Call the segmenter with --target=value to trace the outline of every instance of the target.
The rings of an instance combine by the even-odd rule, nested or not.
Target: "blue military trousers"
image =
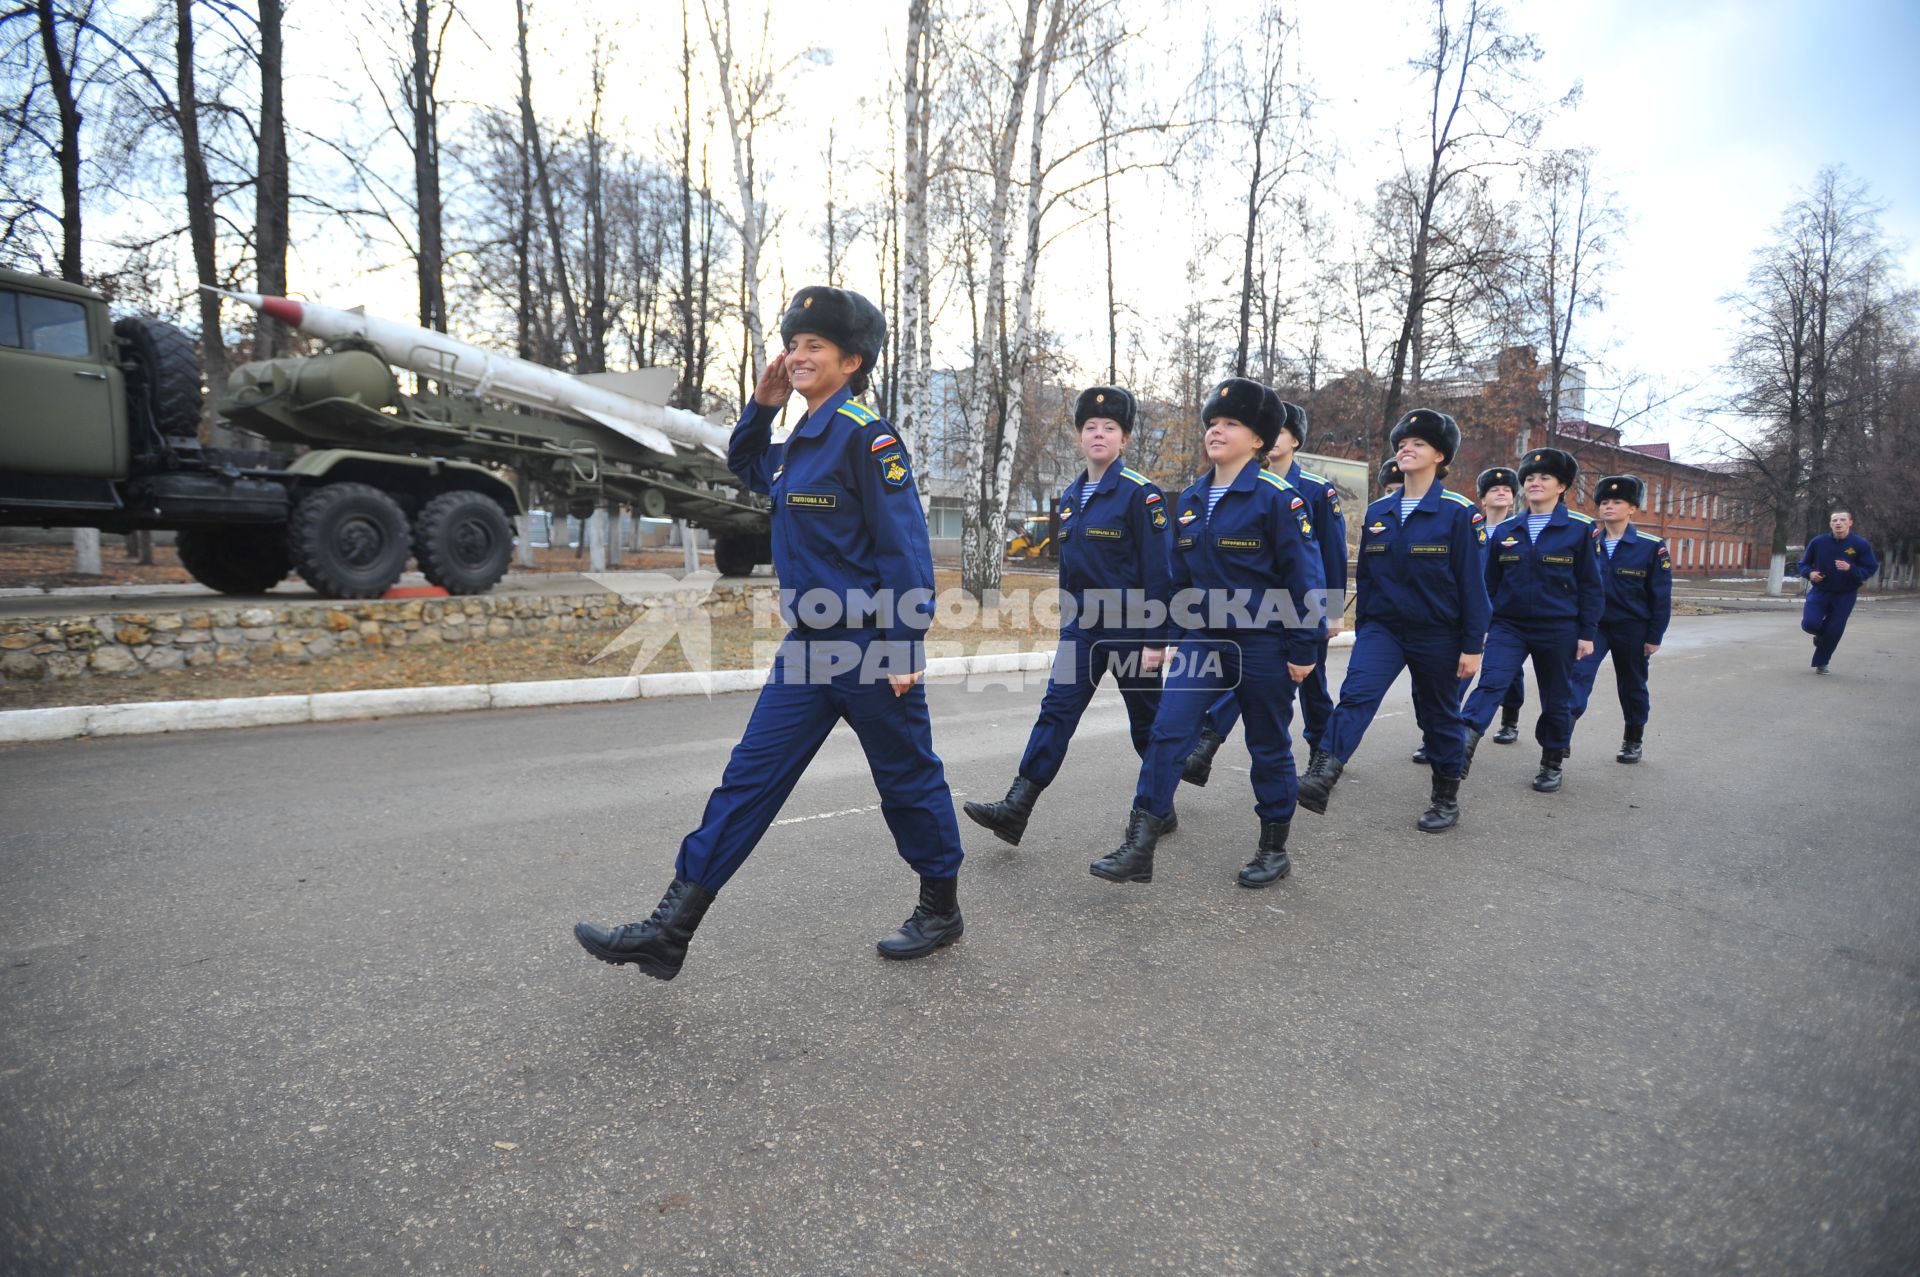
[[[1225,692],[1231,695],[1245,722],[1257,816],[1263,820],[1291,820],[1297,800],[1297,780],[1289,733],[1295,687],[1287,668],[1287,635],[1281,631],[1219,629],[1198,632],[1182,640],[1169,665],[1148,748],[1139,777],[1134,805],[1164,819],[1171,814],[1184,763],[1208,710]]]
[[[1584,714],[1602,661],[1610,654],[1624,721],[1627,726],[1645,726],[1650,714],[1649,678],[1650,660],[1645,651],[1650,632],[1647,623],[1635,620],[1611,624],[1603,622],[1593,652],[1586,658],[1576,662],[1571,673],[1572,715],[1576,721]]]
[[[1456,630],[1435,628],[1397,629],[1376,621],[1359,627],[1337,703],[1322,744],[1344,764],[1354,755],[1385,694],[1404,668],[1411,675],[1416,720],[1435,776],[1458,777],[1464,764],[1464,738],[1461,732],[1457,674],[1462,647]]]
[[[1297,686],[1303,739],[1313,748],[1321,747],[1326,726],[1333,709],[1327,674],[1327,663],[1330,650],[1330,639],[1319,643],[1313,672]],[[1224,739],[1230,736],[1240,717],[1237,700],[1230,692],[1220,696],[1209,709],[1201,725]]]
[[[1071,626],[1063,628],[1046,692],[1018,771],[1021,776],[1043,786],[1050,784],[1059,772],[1073,735],[1104,674],[1113,672],[1128,714],[1132,743],[1137,754],[1144,758],[1160,700],[1161,674],[1140,669],[1146,643],[1130,631],[1104,633]]]
[[[1815,638],[1812,667],[1828,665],[1843,635],[1857,596],[1857,592],[1829,592],[1816,585],[1808,589],[1804,602],[1801,629]]]
[[[1522,677],[1522,663],[1531,659],[1542,704],[1534,736],[1543,749],[1568,749],[1573,722],[1571,676],[1578,637],[1577,623],[1572,620],[1515,620],[1496,616],[1488,635],[1480,679],[1462,711],[1467,730],[1477,736],[1484,733],[1514,681]]]
[[[963,857],[952,798],[940,759],[933,751],[925,688],[919,684],[896,698],[885,676],[860,659],[876,636],[871,630],[791,632],[782,644],[744,732],[708,802],[701,823],[681,844],[675,873],[717,893],[754,849],[830,732],[843,719],[852,727],[865,753],[881,802],[881,810],[901,857],[923,877],[955,877]]]

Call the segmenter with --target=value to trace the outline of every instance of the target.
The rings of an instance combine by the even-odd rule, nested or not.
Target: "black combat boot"
[[[1642,759],[1644,726],[1628,724],[1625,730],[1625,736],[1616,758],[1617,762],[1624,764],[1638,764]]]
[[[1309,759],[1305,770],[1310,771],[1321,764],[1320,760],[1329,755],[1328,751],[1321,747],[1310,745]],[[1305,775],[1304,771],[1299,774]]]
[[[1183,781],[1202,787],[1207,786],[1214,757],[1225,738],[1211,729],[1203,729],[1197,744],[1184,762],[1182,777]]]
[[[713,900],[714,893],[695,883],[676,877],[652,915],[646,921],[627,923],[608,931],[585,922],[577,923],[573,933],[580,945],[599,960],[612,964],[633,964],[646,974],[662,980],[674,980],[685,961],[688,945]]]
[[[1465,750],[1460,779],[1464,780],[1469,773],[1478,745],[1482,739],[1481,735],[1474,733],[1470,728],[1465,731]]]
[[[1556,792],[1562,787],[1562,764],[1564,760],[1564,751],[1552,749],[1543,749],[1539,771],[1533,781],[1532,786],[1536,791],[1545,793]]]
[[[1425,766],[1430,765],[1430,758],[1423,742],[1411,755],[1411,760],[1414,764]]]
[[[1152,882],[1154,853],[1158,838],[1167,832],[1168,822],[1156,817],[1143,808],[1134,807],[1130,812],[1125,840],[1121,847],[1091,864],[1090,871],[1093,875],[1115,883],[1148,883]]]
[[[1239,872],[1237,879],[1240,886],[1251,888],[1266,887],[1290,874],[1291,863],[1286,847],[1291,822],[1287,820],[1271,821],[1262,819],[1257,855]]]
[[[1436,774],[1433,778],[1429,808],[1422,814],[1417,823],[1418,828],[1423,832],[1438,833],[1454,827],[1459,820],[1458,791],[1462,779],[1458,777],[1443,777]]]
[[[1333,754],[1326,751],[1318,761],[1318,766],[1310,763],[1309,770],[1299,778],[1298,805],[1317,814],[1324,814],[1330,794],[1344,769],[1342,762]]]
[[[963,808],[966,815],[976,823],[992,831],[996,837],[1015,846],[1019,845],[1033,808],[1045,786],[1021,776],[1016,776],[1005,798],[996,803],[966,802]]]
[[[1503,708],[1500,725],[1494,736],[1494,743],[1504,745],[1515,743],[1519,736],[1519,712]]]
[[[964,932],[964,922],[957,901],[957,877],[935,878],[921,876],[918,904],[907,920],[897,929],[876,943],[882,957],[899,960],[918,959],[960,939]]]

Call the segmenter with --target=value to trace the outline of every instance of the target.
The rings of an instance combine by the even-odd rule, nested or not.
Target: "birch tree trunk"
[[[926,207],[928,124],[926,51],[930,41],[929,26],[933,19],[930,0],[909,0],[906,59],[903,96],[905,118],[901,290],[901,331],[895,335],[894,352],[899,399],[897,432],[908,450],[909,461],[916,474],[927,475],[928,442],[925,438],[931,386],[930,352],[923,338],[929,326],[928,216]],[[923,506],[930,502],[930,494],[922,489]]]
[[[997,589],[1001,578],[1007,475],[1011,454],[999,447],[999,433],[1007,413],[1006,352],[1004,348],[1006,275],[1009,209],[1013,166],[1035,59],[1035,35],[1042,0],[1027,0],[1020,46],[1001,123],[994,137],[992,183],[987,230],[989,253],[986,296],[974,346],[967,414],[969,498],[964,510],[962,556],[963,588],[980,598]]]

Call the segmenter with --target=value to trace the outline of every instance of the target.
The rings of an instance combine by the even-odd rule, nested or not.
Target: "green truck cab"
[[[101,296],[77,284],[0,269],[0,525],[175,531],[182,565],[200,582],[223,593],[260,594],[295,570],[324,598],[376,597],[393,586],[412,557],[430,580],[455,594],[484,593],[505,573],[513,550],[511,516],[522,512],[516,487],[497,465],[374,447],[326,447],[299,454],[210,448],[199,441],[204,393],[193,340],[172,325],[142,316],[112,320]]]

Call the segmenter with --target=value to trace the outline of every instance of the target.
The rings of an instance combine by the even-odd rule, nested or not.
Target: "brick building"
[[[1668,443],[1622,445],[1618,429],[1576,420],[1561,420],[1555,427],[1550,440],[1543,424],[1529,430],[1529,447],[1555,446],[1574,454],[1580,463],[1579,480],[1567,499],[1568,506],[1593,515],[1592,489],[1601,477],[1618,474],[1635,475],[1647,484],[1647,503],[1635,523],[1668,541],[1675,575],[1714,576],[1765,568],[1770,555],[1771,524],[1764,512],[1757,516],[1740,477],[1724,464],[1699,465],[1673,460]]]

